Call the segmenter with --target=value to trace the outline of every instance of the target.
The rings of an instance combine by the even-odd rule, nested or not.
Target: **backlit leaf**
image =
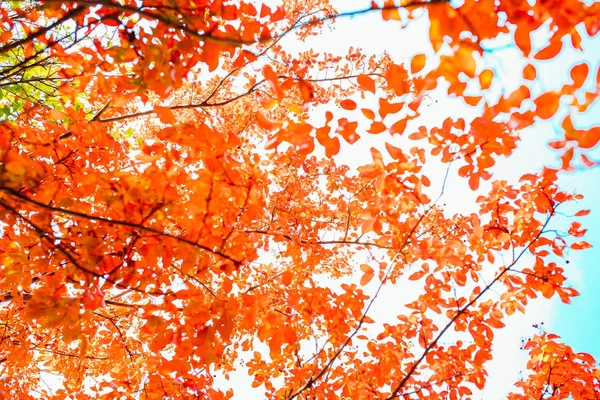
[[[423,54],[417,54],[412,58],[411,63],[411,72],[412,74],[416,74],[420,72],[424,67],[426,63],[426,56]]]
[[[348,110],[355,110],[357,106],[355,101],[349,99],[345,99],[340,102],[340,106],[345,109]]]

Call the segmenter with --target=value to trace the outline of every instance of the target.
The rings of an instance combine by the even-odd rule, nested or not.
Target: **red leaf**
[[[284,19],[286,15],[286,13],[285,9],[281,6],[279,6],[276,11],[277,12],[272,13],[270,19],[273,23],[274,22],[280,21]]]

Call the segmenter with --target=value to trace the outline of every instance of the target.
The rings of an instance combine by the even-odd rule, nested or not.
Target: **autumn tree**
[[[552,59],[567,45],[583,53],[582,36],[594,37],[600,28],[600,4],[575,1],[496,2],[485,1],[374,2],[365,9],[339,13],[327,0],[264,2],[157,0],[42,0],[2,2],[0,33],[0,179],[1,391],[3,398],[211,399],[250,398],[255,392],[274,399],[464,399],[485,388],[494,335],[514,313],[525,313],[532,299],[556,297],[565,302],[578,293],[567,284],[562,258],[566,251],[589,248],[579,218],[590,211],[577,211],[566,236],[551,228],[560,208],[581,196],[560,190],[558,176],[578,166],[595,166],[589,152],[600,142],[600,127],[578,129],[570,116],[562,121],[561,137],[549,143],[562,158],[562,166],[523,172],[515,182],[494,179],[495,164],[511,157],[520,144],[521,132],[538,121],[552,119],[563,103],[574,113],[585,112],[600,94],[600,75],[584,62],[562,72],[572,80],[559,90],[536,93],[526,84],[495,98],[491,93],[497,78],[481,59],[495,39],[509,36],[529,63],[522,78],[536,83],[536,61]],[[522,381],[516,383],[511,399],[591,399],[600,397],[600,373],[593,358],[560,342],[556,334],[541,332],[523,345],[531,357]],[[407,63],[351,47],[343,55],[303,49],[302,43],[325,32],[340,20],[362,14],[375,14],[399,28],[427,20],[432,56],[423,50]],[[470,120],[455,115],[436,128],[418,127],[427,98],[445,84],[448,96],[460,98],[479,114]],[[464,178],[477,199],[469,213],[456,213],[443,207],[448,175]],[[406,304],[381,304],[380,292],[392,287],[416,293]],[[346,149],[366,150],[371,161],[357,166],[343,157]],[[548,31],[549,41],[540,49],[532,45],[532,32]],[[54,374],[56,390],[48,389],[40,372]],[[442,180],[427,175],[432,165],[446,173]],[[395,317],[392,321],[375,317],[383,307]],[[239,374],[248,375],[248,387],[235,382]]]

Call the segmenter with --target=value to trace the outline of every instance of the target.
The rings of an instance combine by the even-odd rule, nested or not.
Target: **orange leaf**
[[[517,27],[514,34],[515,42],[517,46],[522,52],[524,56],[528,57],[531,52],[532,47],[530,34],[530,30],[527,26],[519,24]]]
[[[585,216],[590,214],[590,210],[581,210],[574,215],[576,216]]]
[[[364,273],[361,278],[360,283],[361,287],[366,285],[372,280],[374,276],[374,272],[373,268],[366,264],[361,264],[360,268]]]
[[[562,140],[558,141],[553,141],[548,143],[549,147],[550,147],[554,149],[559,149],[564,148],[564,147],[567,143],[567,141],[565,140]]]
[[[584,154],[580,154],[580,155],[583,165],[589,168],[590,167],[597,166],[595,165],[599,164],[591,160]]]
[[[284,340],[289,344],[293,344],[296,343],[297,339],[298,339],[296,331],[289,326],[285,325],[283,329],[283,336]]]
[[[403,118],[395,123],[390,127],[390,133],[395,134],[401,134],[405,131],[407,123],[407,119]]]
[[[543,49],[538,52],[534,57],[535,59],[540,60],[547,60],[551,59],[555,57],[559,54],[562,49],[563,44],[558,35],[555,35],[550,41],[550,43]]]
[[[278,99],[281,99],[283,95],[278,83],[278,77],[276,73],[271,66],[272,65],[266,65],[263,70],[263,75],[270,85],[272,90],[273,90],[276,95]]]
[[[419,140],[428,137],[428,133],[425,127],[424,126],[420,126],[422,127],[419,127],[419,131],[411,134],[409,136],[410,139],[415,140]]]
[[[385,124],[381,122],[374,122],[370,125],[372,126],[366,131],[372,134],[378,134],[384,132],[387,128]]]
[[[282,282],[285,286],[289,286],[292,282],[294,275],[294,273],[290,270],[285,270],[287,271],[283,272],[281,278],[282,278]]]
[[[491,86],[494,73],[489,69],[486,69],[479,74],[479,80],[481,89],[485,90],[490,88],[489,87]]]
[[[417,54],[412,58],[411,63],[411,74],[415,74],[421,71],[424,67],[426,63],[426,56],[423,54]]]
[[[374,120],[375,118],[375,114],[372,110],[364,108],[360,110],[362,111],[362,112],[365,117],[371,120]]]
[[[486,321],[491,327],[499,329],[504,327],[505,325],[504,323],[499,320],[495,318],[490,318]]]
[[[523,79],[529,80],[533,80],[536,79],[537,73],[536,69],[533,65],[529,64],[524,67],[522,74]]]
[[[345,109],[348,110],[355,110],[357,107],[357,105],[355,101],[349,99],[345,99],[340,102],[340,106]]]
[[[339,151],[340,147],[340,143],[338,137],[330,137],[329,134],[331,128],[327,126],[317,129],[316,133],[316,137],[319,143],[325,148],[326,154],[329,157],[336,155]]]
[[[383,120],[388,114],[393,114],[398,112],[401,111],[405,104],[404,102],[394,103],[389,102],[386,98],[381,98],[379,101],[379,114]]]
[[[216,42],[212,41],[205,41],[203,44],[201,55],[202,58],[209,68],[209,71],[212,72],[216,70],[219,65],[220,55],[224,50],[222,46]]]
[[[51,109],[48,113],[49,118],[58,121],[63,121],[67,118],[67,114],[59,110],[53,109]]]
[[[401,20],[401,19],[398,8],[387,8],[382,10],[382,17],[384,21],[395,20]]]
[[[154,111],[157,115],[162,123],[167,124],[174,124],[176,121],[176,119],[173,112],[170,108],[167,107],[155,106]]]
[[[575,135],[575,139],[578,143],[580,148],[589,149],[595,147],[600,141],[600,127],[595,127],[585,131],[576,131]]]
[[[522,84],[519,88],[512,92],[508,98],[503,102],[510,108],[519,108],[524,100],[529,99],[531,95],[531,93],[528,87]]]
[[[340,142],[338,138],[334,137],[327,141],[326,142],[324,146],[326,151],[326,155],[327,157],[331,157],[339,153],[340,147]]]
[[[408,279],[412,281],[418,280],[424,276],[425,276],[426,272],[424,271],[419,271],[417,272],[416,272],[411,275],[410,275]]]
[[[456,53],[457,61],[461,71],[465,73],[468,77],[473,78],[475,77],[476,66],[476,62],[473,56],[473,51],[470,47],[461,46]]]
[[[370,77],[367,75],[362,74],[357,77],[357,82],[362,89],[365,90],[375,93],[376,89],[375,81]]]
[[[385,77],[389,88],[398,96],[406,94],[410,92],[410,87],[407,81],[408,77],[407,72],[405,68],[396,64],[394,64],[389,67]]]
[[[574,154],[574,148],[572,147],[569,149],[560,157],[562,162],[561,170],[569,172],[571,172],[575,169],[571,164]]]
[[[579,352],[581,353],[577,353],[577,357],[584,362],[592,366],[595,366],[596,362],[595,358],[591,355],[587,353]]]
[[[570,72],[570,77],[574,82],[575,86],[580,87],[582,86],[587,78],[590,71],[589,65],[584,62],[573,67]]]
[[[385,145],[386,149],[390,155],[394,160],[397,160],[404,156],[404,155],[401,149],[394,146],[386,142]]]
[[[463,96],[464,101],[469,105],[475,107],[481,101],[482,97],[483,96]]]
[[[342,118],[338,120],[338,127],[336,133],[340,134],[350,145],[354,143],[361,137],[355,132],[358,126],[358,122],[349,122],[346,118]]]
[[[280,124],[267,118],[261,112],[257,112],[259,113],[256,113],[256,121],[259,126],[266,129],[272,129],[278,127]]]
[[[555,115],[559,108],[560,104],[561,93],[557,92],[545,92],[533,101],[536,106],[536,113],[539,118],[544,119],[548,119]]]
[[[592,247],[592,245],[587,242],[583,241],[581,241],[573,244],[569,247],[573,250],[584,250]]]
[[[479,182],[480,178],[479,174],[475,173],[469,178],[469,185],[472,190],[475,191],[477,190],[479,186]]]

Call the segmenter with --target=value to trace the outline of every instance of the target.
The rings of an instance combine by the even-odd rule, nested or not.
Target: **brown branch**
[[[135,308],[139,308],[140,306],[136,304],[132,304],[124,303],[107,299],[103,301],[105,304],[120,307]],[[0,296],[0,303],[13,301],[15,297],[11,292],[7,292]],[[26,291],[22,291],[17,293],[22,299],[25,302],[29,301],[33,296],[33,294]],[[77,298],[71,297],[65,299],[69,299],[74,300]]]
[[[231,257],[224,253],[214,250],[209,247],[182,237],[176,236],[141,224],[91,215],[79,212],[52,206],[37,201],[27,197],[18,192],[13,189],[4,187],[0,187],[0,191],[3,191],[23,201],[37,206],[46,210],[54,212],[100,222],[137,229],[164,237],[167,237],[206,251],[239,265],[241,262]],[[25,218],[11,207],[2,201],[0,202],[4,207],[9,207],[22,218]],[[100,277],[101,275],[94,273]]]
[[[57,350],[52,350],[35,346],[32,350],[51,353],[54,354],[62,356],[77,358],[81,358],[82,356]],[[100,361],[110,359],[107,357],[87,356],[83,356],[83,358]]]
[[[228,99],[216,102],[208,103],[210,98],[215,97],[212,92],[206,99],[199,103],[180,105],[166,107],[171,110],[178,110],[200,108],[207,108],[220,107],[236,101],[257,91],[259,86],[267,82],[268,80],[264,79],[254,84],[245,92]],[[364,74],[360,74],[356,75],[340,76],[329,78],[303,79],[289,76],[278,76],[277,79],[292,79],[298,81],[309,82],[313,83],[318,82],[328,82],[347,79],[353,79]],[[107,123],[120,121],[132,118],[155,114],[155,110],[147,110],[119,116],[102,119],[97,120],[102,123]],[[373,72],[363,75],[382,76],[384,75]]]
[[[93,116],[89,122],[98,121],[101,116],[108,108],[110,104],[113,100],[111,99]],[[72,136],[72,132],[71,131],[67,131],[59,136],[59,140],[65,139]]]
[[[303,239],[298,241],[294,239],[291,235],[279,232],[275,232],[264,230],[245,230],[241,232],[248,233],[254,233],[273,236],[279,236],[284,238],[289,241],[298,242],[301,244],[314,245],[329,245],[340,244],[360,246],[377,247],[383,249],[392,249],[392,246],[388,246],[382,245],[372,242],[362,242],[358,240],[354,241],[344,240],[315,241],[305,240]]]
[[[279,39],[284,36],[295,30],[320,24],[324,22],[344,17],[351,17],[372,12],[379,12],[387,10],[406,9],[443,3],[449,3],[449,0],[414,1],[398,6],[393,4],[388,6],[380,7],[371,7],[359,10],[327,15],[321,18],[317,18],[304,24],[294,25],[275,35],[254,40],[247,40],[215,37],[207,33],[201,33],[183,24],[174,22],[167,17],[167,14],[147,11],[140,7],[119,4],[106,0],[44,0],[48,2],[75,3],[81,5],[98,5],[120,11],[124,13],[138,14],[145,17],[162,23],[171,28],[180,30],[203,41],[238,47],[244,45],[249,45],[263,43],[273,40]]]
[[[131,362],[133,363],[133,355],[126,343],[125,338],[122,331],[113,319],[113,318],[97,312],[93,312],[93,314],[105,319],[106,319],[112,324],[119,335],[122,343],[129,357]]]
[[[455,314],[453,318],[449,321],[436,337],[425,349],[422,354],[412,365],[407,373],[397,386],[396,385],[390,396],[389,396],[384,400],[390,400],[396,397],[399,397],[400,390],[405,386],[420,364],[431,350],[459,317],[466,313],[470,307],[474,305],[479,299],[491,289],[494,284],[498,282],[501,278],[515,266],[531,245],[537,241],[544,232],[544,229],[551,219],[553,214],[551,214],[546,220],[539,232],[530,242],[517,256],[508,267],[507,267],[495,278],[475,297]]]
[[[8,44],[4,46],[0,47],[0,55],[5,53],[37,38],[48,33],[52,29],[64,23],[80,14],[88,8],[85,4],[81,4],[80,7],[73,9],[60,18],[52,24],[46,27],[40,29],[30,34],[24,38]]]
[[[131,289],[142,294],[163,296],[169,294],[164,292],[156,291],[150,292],[134,287],[127,286],[117,282],[93,270],[89,270],[76,260],[72,253],[56,242],[57,238],[45,231],[31,220],[23,215],[17,210],[9,205],[4,200],[0,200],[0,205],[30,226],[33,230],[37,232],[40,237],[40,240],[45,240],[51,246],[64,255],[74,267],[85,273],[97,278],[101,278],[119,288],[126,289]]]
[[[297,397],[303,392],[308,389],[326,373],[348,345],[354,336],[359,332],[362,327],[370,309],[374,303],[392,271],[398,256],[402,254],[403,251],[409,243],[411,238],[415,233],[417,229],[425,218],[433,208],[435,204],[427,209],[419,218],[415,224],[407,234],[402,245],[395,255],[387,269],[385,276],[381,281],[375,293],[369,302],[359,321],[357,326],[340,347],[334,354],[329,361],[315,377],[311,376],[305,385],[286,399],[287,400],[292,400]]]

